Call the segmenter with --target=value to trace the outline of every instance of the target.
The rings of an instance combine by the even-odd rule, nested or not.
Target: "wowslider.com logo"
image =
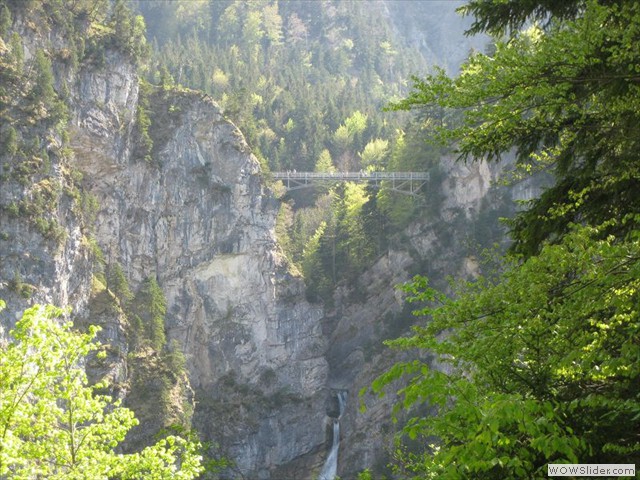
[[[597,476],[608,477],[616,476],[621,477],[635,477],[635,464],[548,464],[548,477],[582,476],[597,477]]]

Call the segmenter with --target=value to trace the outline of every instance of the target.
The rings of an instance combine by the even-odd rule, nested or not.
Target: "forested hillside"
[[[367,2],[323,2],[262,0],[253,2],[235,1],[208,1],[137,2],[149,28],[148,34],[154,49],[154,58],[146,76],[155,83],[174,83],[208,92],[224,109],[226,114],[241,127],[256,155],[263,158],[272,170],[314,171],[324,149],[329,151],[334,165],[340,169],[359,170],[363,165],[359,154],[370,141],[380,138],[391,140],[402,125],[398,115],[380,115],[380,109],[387,101],[404,93],[409,74],[425,70],[421,57],[398,42],[384,18],[367,7]]]
[[[0,295],[7,304],[0,317],[3,350],[2,375],[13,387],[2,390],[0,472],[63,476],[89,468],[115,476],[118,468],[165,473],[186,459],[185,478],[200,470],[199,455],[206,455],[209,478],[222,465],[224,478],[314,478],[329,451],[325,425],[333,423],[330,405],[338,392],[355,391],[353,380],[380,352],[379,339],[401,331],[410,323],[391,287],[420,265],[426,249],[418,227],[410,234],[401,231],[415,219],[438,223],[439,268],[444,270],[452,243],[460,244],[446,224],[461,226],[488,189],[489,172],[457,170],[459,177],[445,180],[440,160],[443,149],[424,141],[442,119],[432,111],[433,121],[381,110],[384,105],[405,95],[408,76],[431,68],[398,32],[398,10],[390,14],[387,3],[341,2],[131,2],[124,0],[0,0],[0,182]],[[432,178],[416,198],[397,194],[385,185],[379,190],[351,184],[276,198],[272,191],[280,188],[268,177],[270,169],[428,171]],[[83,416],[89,431],[113,429],[116,438],[92,437],[92,448],[76,448],[74,423],[60,420],[72,408]],[[20,377],[20,364],[38,363],[38,348],[47,355],[46,376]],[[387,429],[365,448],[378,455],[393,437]],[[169,429],[186,437],[165,449],[155,441]],[[353,445],[348,454],[361,460],[343,463],[352,471],[371,464]],[[363,288],[361,274],[374,265],[375,289]],[[23,334],[31,321],[42,322],[42,339]],[[447,219],[442,219],[443,184],[450,190]],[[69,351],[56,351],[51,335],[70,343]],[[347,310],[357,310],[367,317],[357,328]],[[88,405],[73,404],[95,394],[107,395]],[[105,428],[101,415],[111,408],[116,415]],[[346,369],[339,366],[352,352],[358,359]],[[132,456],[120,456],[112,450],[117,442]],[[345,418],[353,418],[356,403],[352,396]],[[33,308],[35,304],[55,304],[64,310]],[[74,323],[58,331],[59,315]],[[366,434],[355,428],[344,432],[353,439]],[[369,314],[358,302],[381,306]],[[53,388],[72,380],[78,388]],[[29,449],[35,437],[44,448]],[[162,465],[150,460],[166,453]],[[366,429],[378,424],[365,418]],[[227,119],[243,128],[246,138]],[[193,435],[205,440],[202,449]]]
[[[385,105],[404,96],[409,76],[436,66],[427,64],[418,50],[408,46],[409,39],[401,36],[393,19],[425,9],[418,1],[391,6],[395,16],[386,11],[384,2],[336,1],[319,2],[262,0],[253,2],[214,1],[135,2],[148,24],[148,34],[154,54],[145,75],[150,83],[199,89],[210,94],[245,134],[253,151],[261,160],[264,171],[347,171],[376,170],[432,172],[432,179],[417,198],[397,194],[390,189],[372,190],[356,184],[329,189],[309,190],[292,194],[282,207],[278,229],[279,240],[294,268],[305,274],[310,299],[332,303],[332,291],[340,281],[356,277],[388,248],[389,244],[414,216],[432,216],[438,211],[440,175],[437,162],[444,149],[427,143],[433,123],[441,120],[436,112],[431,112],[431,123],[412,120],[411,116],[382,110]],[[443,15],[453,14],[450,5]]]
[[[634,0],[570,0],[564,1],[468,0],[465,21],[453,20],[458,1],[342,0],[0,0],[0,478],[179,478],[287,480],[470,478],[545,478],[549,463],[640,463],[640,175],[639,171],[640,113],[640,5]],[[430,178],[411,196],[394,190],[389,182],[375,186],[344,182],[287,192],[272,172],[427,172]],[[464,29],[485,35],[472,40],[463,35]]]
[[[196,476],[202,471],[198,440],[166,431],[153,441],[143,432],[149,427],[157,433],[163,426],[190,423],[187,404],[180,399],[189,388],[182,351],[167,344],[165,333],[165,298],[154,277],[132,291],[118,261],[107,263],[97,232],[100,201],[86,182],[77,141],[83,115],[91,110],[90,102],[105,83],[101,75],[110,67],[120,79],[115,89],[100,98],[104,109],[123,126],[132,126],[135,113],[135,69],[147,51],[144,22],[123,3],[91,0],[74,2],[38,1],[0,3],[0,298],[0,478],[111,478]],[[125,378],[137,395],[156,395],[152,416],[131,394],[123,407]],[[43,303],[53,303],[63,308],[39,306]]]

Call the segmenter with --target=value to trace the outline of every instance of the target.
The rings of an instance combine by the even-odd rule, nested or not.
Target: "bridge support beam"
[[[272,174],[274,179],[282,181],[287,191],[291,191],[321,185],[329,185],[342,182],[346,182],[367,183],[378,187],[387,186],[392,190],[403,194],[414,195],[422,188],[429,179],[429,174],[426,172],[364,172],[359,172],[273,172]]]

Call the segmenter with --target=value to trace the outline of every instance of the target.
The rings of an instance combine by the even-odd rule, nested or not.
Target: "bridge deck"
[[[315,184],[322,184],[347,181],[379,185],[384,181],[391,189],[401,193],[414,194],[428,181],[430,175],[426,172],[366,172],[362,171],[358,172],[300,172],[289,171],[285,172],[272,172],[273,179],[282,181],[287,190],[294,190],[309,187]]]
[[[273,178],[283,180],[289,179],[294,180],[307,180],[311,181],[315,180],[360,181],[402,180],[412,180],[423,181],[429,179],[429,174],[425,172],[272,172]]]

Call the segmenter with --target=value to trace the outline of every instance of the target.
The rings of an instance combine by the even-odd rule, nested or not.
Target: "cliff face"
[[[359,391],[368,389],[375,378],[397,362],[414,360],[419,356],[426,362],[431,361],[427,353],[415,351],[395,351],[383,346],[383,340],[400,337],[418,320],[411,313],[412,307],[404,302],[403,294],[395,288],[417,274],[426,275],[433,287],[447,291],[447,277],[473,279],[479,272],[479,254],[483,246],[489,246],[494,239],[486,237],[485,231],[489,231],[500,240],[497,217],[506,214],[505,206],[511,203],[512,191],[495,185],[502,166],[482,163],[465,165],[449,157],[441,159],[442,182],[432,187],[440,190],[440,205],[437,215],[412,224],[403,232],[405,241],[392,248],[352,285],[345,286],[336,293],[336,310],[325,319],[330,326],[330,347],[327,353],[330,367],[329,386],[336,390],[349,391],[349,400],[341,422],[342,443],[338,472],[340,478],[356,478],[359,471],[369,467],[376,477],[383,476],[395,450],[393,437],[402,425],[403,411],[399,412],[399,423],[392,422],[391,413],[398,399],[392,388],[382,398],[368,393],[359,398]],[[363,413],[360,409],[361,403],[367,407]]]
[[[264,184],[258,164],[237,128],[225,119],[214,101],[196,92],[143,88],[128,57],[109,48],[100,62],[86,61],[75,67],[65,60],[66,38],[53,28],[43,34],[18,17],[12,27],[23,39],[27,64],[42,47],[52,61],[56,90],[68,89],[68,138],[46,125],[17,125],[20,137],[40,138],[37,156],[23,158],[5,152],[2,157],[0,200],[0,294],[16,317],[30,303],[50,303],[72,307],[76,322],[102,324],[101,340],[112,347],[109,362],[94,369],[97,376],[110,375],[118,393],[144,422],[129,440],[132,445],[142,444],[170,420],[181,416],[214,445],[211,453],[234,461],[227,477],[278,480],[315,478],[331,443],[331,416],[337,416],[335,391],[349,391],[343,422],[339,472],[342,478],[354,478],[357,471],[384,459],[394,428],[389,419],[393,396],[378,401],[367,397],[368,413],[357,414],[357,392],[400,357],[382,349],[381,341],[401,333],[413,320],[394,286],[420,271],[440,277],[450,273],[474,274],[476,259],[465,251],[463,222],[475,217],[496,173],[485,166],[468,167],[446,160],[446,177],[441,186],[444,199],[439,219],[411,226],[406,232],[409,248],[391,250],[355,283],[336,292],[336,310],[327,314],[305,300],[303,282],[291,276],[278,253],[274,232],[278,202]],[[167,301],[165,332],[185,354],[188,374],[178,400],[193,408],[192,414],[176,410],[169,416],[155,411],[154,382],[141,377],[152,375],[158,358],[132,356],[129,320],[98,276],[118,263],[134,291],[148,278],[156,279]],[[153,147],[147,160],[140,153],[139,109],[146,109]],[[83,205],[94,202],[90,215]]]
[[[116,63],[100,71],[84,71],[74,101],[77,106],[71,143],[87,189],[97,197],[100,207],[96,220],[96,236],[109,261],[117,258],[133,285],[154,274],[167,299],[166,331],[169,338],[177,340],[186,356],[191,386],[195,392],[196,409],[192,426],[219,446],[220,452],[234,461],[239,474],[269,479],[269,469],[303,455],[324,442],[323,420],[327,363],[324,358],[325,342],[319,323],[323,311],[305,302],[302,282],[288,275],[278,256],[273,230],[278,205],[261,180],[258,164],[235,126],[225,120],[217,106],[208,98],[189,92],[156,92],[149,97],[152,136],[154,144],[151,162],[133,158],[133,113],[136,107],[138,84],[135,76]]]
[[[139,158],[136,119],[142,94],[134,66],[120,53],[106,49],[102,65],[84,62],[75,70],[57,59],[66,44],[54,32],[37,33],[18,18],[13,24],[24,40],[26,63],[38,48],[48,47],[57,89],[67,84],[70,124],[66,155],[49,154],[53,165],[46,175],[33,171],[23,183],[15,179],[20,160],[10,156],[3,157],[2,220],[3,237],[0,293],[16,316],[29,304],[49,302],[72,307],[77,322],[103,324],[102,339],[116,349],[109,368],[98,373],[112,375],[119,392],[147,422],[134,435],[134,443],[149,437],[164,423],[148,411],[155,407],[135,404],[136,392],[132,392],[127,323],[120,309],[109,306],[108,295],[94,278],[102,268],[91,252],[98,246],[104,254],[105,269],[119,262],[133,290],[148,276],[156,279],[166,297],[167,309],[165,328],[168,339],[175,339],[185,355],[192,393],[188,401],[196,406],[191,425],[235,463],[235,473],[254,478],[269,478],[273,470],[295,458],[318,451],[324,440],[327,364],[324,355],[327,345],[320,326],[321,308],[305,302],[302,280],[291,277],[280,259],[274,235],[277,202],[262,181],[259,166],[238,129],[224,118],[215,102],[197,93],[177,90],[148,92],[145,103],[151,122],[149,133],[154,142],[150,159]],[[49,239],[13,206],[29,200],[41,177],[63,189],[72,185],[85,197],[97,200],[92,225],[84,225],[74,198],[62,193],[43,215],[54,222],[63,233],[59,239]],[[51,130],[20,127],[21,136],[44,137]],[[49,151],[64,142],[53,134]]]
[[[455,75],[458,71],[460,66],[472,51],[477,50],[482,51],[489,42],[489,38],[483,35],[468,37],[461,34],[471,26],[472,21],[471,17],[463,17],[455,11],[466,2],[459,0],[432,0],[427,3],[420,0],[383,0],[375,4],[394,27],[397,37],[403,39],[411,47],[420,52],[430,67],[437,66],[443,68],[448,75]]]
[[[74,197],[79,194],[70,159],[65,151],[62,135],[52,127],[49,115],[50,106],[38,100],[28,101],[24,98],[31,87],[28,76],[9,60],[10,55],[18,55],[2,40],[0,47],[3,75],[3,85],[1,102],[4,141],[0,153],[0,298],[7,300],[7,309],[13,316],[3,327],[9,329],[27,305],[35,303],[51,303],[61,306],[71,306],[76,313],[85,310],[91,288],[92,256],[87,241],[85,224]],[[54,31],[39,32],[30,20],[19,17],[14,20],[13,31],[21,38],[20,53],[25,70],[32,70],[36,51],[47,45],[53,51],[59,51],[66,45],[64,35]],[[71,72],[62,61],[56,67],[58,86]],[[13,147],[6,139],[9,127],[16,135]]]

